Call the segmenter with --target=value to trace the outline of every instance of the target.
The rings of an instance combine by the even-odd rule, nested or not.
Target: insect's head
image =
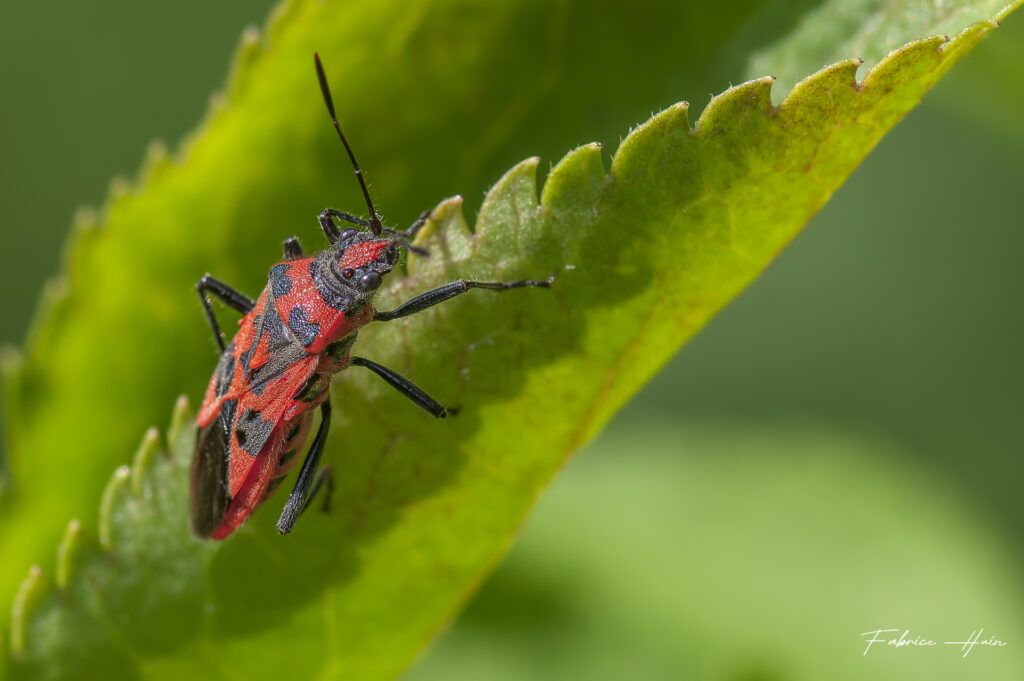
[[[364,294],[375,290],[381,285],[384,276],[390,272],[399,258],[399,249],[404,248],[422,255],[427,253],[408,242],[409,234],[384,228],[374,206],[357,160],[338,122],[326,76],[318,55],[314,54],[314,61],[322,96],[333,125],[348,155],[370,214],[367,221],[328,208],[321,216],[321,224],[328,239],[333,245],[319,265],[323,275],[338,282],[343,287]],[[349,228],[339,231],[332,219],[337,218],[368,228],[364,231]]]
[[[376,235],[372,232],[346,229],[341,231],[330,252],[332,274],[344,285],[368,292],[375,290],[380,286],[384,278],[392,269],[399,257],[399,243],[391,239]]]

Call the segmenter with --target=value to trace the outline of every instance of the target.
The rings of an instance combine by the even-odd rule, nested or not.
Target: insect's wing
[[[229,476],[229,430],[233,425],[234,417],[233,413],[234,401],[222,405],[218,418],[198,430],[196,449],[191,468],[191,516],[193,532],[200,537],[209,537],[220,524],[226,513],[231,501],[228,484]]]
[[[284,428],[289,420],[301,416],[310,405],[296,403],[293,397],[313,375],[317,362],[317,356],[309,356],[306,360],[296,363],[257,391],[247,391],[236,400],[225,401],[222,406],[221,419],[231,412],[232,424],[229,430],[216,433],[217,419],[210,428],[199,431],[208,439],[198,442],[193,467],[193,523],[198,534],[219,539],[226,537],[243,522],[262,499],[279,464]],[[204,444],[209,450],[209,467],[205,466]]]

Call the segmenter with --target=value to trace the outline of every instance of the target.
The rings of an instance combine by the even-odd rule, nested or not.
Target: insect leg
[[[333,498],[334,486],[333,468],[329,466],[324,466],[320,471],[303,507],[302,512],[311,505],[322,488],[326,488],[322,510],[325,512],[329,511],[331,499]]]
[[[329,427],[331,411],[329,396],[321,405],[321,411],[322,419],[316,435],[300,471],[294,487],[287,500],[277,524],[277,528],[281,534],[289,533],[315,493],[320,489],[324,479],[323,473],[314,483],[314,479],[324,447]]]
[[[248,313],[256,304],[246,295],[206,273],[196,285],[197,292],[203,305],[206,316],[222,353],[225,349],[224,339],[213,311],[207,292],[211,293],[229,306],[242,313]]]
[[[437,418],[442,418],[454,414],[455,410],[444,407],[429,396],[411,381],[387,368],[364,358],[352,356],[350,360],[350,366],[361,366],[369,369],[382,378],[390,385],[412,401],[418,406]]]
[[[326,236],[331,243],[335,243],[340,236],[340,232],[334,223],[332,218],[334,218],[355,224],[365,228],[370,228],[372,223],[344,212],[329,208],[322,211],[318,218],[320,224]]]
[[[501,291],[514,288],[527,287],[537,287],[548,288],[554,280],[554,276],[546,280],[522,280],[510,282],[488,282],[461,280],[455,281],[415,297],[404,303],[394,310],[387,312],[374,311],[374,321],[388,321],[411,315],[460,295],[474,288]]]
[[[290,237],[284,241],[283,246],[284,256],[286,260],[295,260],[303,257],[304,253],[300,243],[298,237]]]
[[[433,209],[428,209],[423,211],[414,223],[407,229],[403,232],[401,232],[405,237],[411,241],[419,231],[425,224]]]

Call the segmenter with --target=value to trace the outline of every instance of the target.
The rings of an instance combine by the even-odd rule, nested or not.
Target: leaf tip
[[[492,211],[504,209],[511,197],[514,197],[518,211],[524,211],[536,205],[537,200],[536,187],[536,170],[540,162],[540,157],[532,156],[521,161],[508,170],[487,192],[479,212],[474,233],[479,234],[486,229],[486,225],[492,222],[491,217]]]
[[[775,80],[775,76],[764,76],[731,87],[713,98],[701,114],[694,127],[696,134],[706,134],[722,124],[746,117],[752,113],[759,112],[766,115],[774,115],[775,109],[771,99],[771,89]]]
[[[146,149],[144,160],[139,170],[138,181],[138,186],[145,186],[157,179],[162,171],[170,167],[171,163],[170,151],[167,144],[160,138],[151,140]]]
[[[99,215],[95,208],[91,206],[79,206],[75,212],[72,221],[72,228],[78,232],[93,231],[99,229],[100,225]]]
[[[433,257],[436,252],[439,257],[429,259],[410,257],[407,261],[407,272],[411,275],[420,273],[421,269],[433,267],[439,260],[443,262],[452,257],[454,251],[461,251],[469,247],[472,236],[463,211],[464,198],[460,195],[455,195],[439,202],[430,212],[427,223],[417,234],[414,245],[426,249]]]
[[[29,568],[27,576],[23,579],[14,597],[11,609],[11,631],[10,650],[13,658],[21,657],[25,649],[27,619],[32,609],[45,593],[48,585],[41,566],[35,564]]]
[[[643,154],[643,148],[648,140],[655,137],[665,137],[673,134],[691,136],[695,130],[689,125],[689,102],[681,101],[670,106],[634,128],[620,144],[612,159],[610,174],[614,177],[622,177],[630,172],[626,169],[632,165],[634,159]]]
[[[120,466],[114,473],[103,493],[100,507],[99,532],[100,545],[105,550],[110,550],[112,546],[112,518],[115,505],[120,494],[129,487],[131,479],[131,468],[127,466]]]
[[[131,492],[137,498],[143,496],[143,477],[150,469],[159,450],[160,436],[157,428],[152,427],[147,430],[133,459],[131,481]]]
[[[0,371],[5,379],[9,378],[19,371],[23,363],[24,359],[22,352],[15,345],[5,344],[0,346]]]
[[[108,192],[111,200],[117,200],[129,194],[131,190],[131,184],[129,180],[123,176],[117,175],[112,178],[109,184]]]
[[[261,33],[259,27],[253,24],[249,24],[243,28],[241,39],[241,49],[251,49],[255,46],[258,46],[261,39]]]
[[[56,580],[57,589],[65,590],[69,584],[72,566],[81,549],[83,540],[82,525],[78,519],[72,519],[68,525],[63,538],[57,549]]]
[[[550,171],[543,187],[540,202],[542,206],[548,209],[555,209],[560,203],[571,209],[578,208],[581,202],[592,202],[607,179],[602,159],[602,144],[595,142],[581,146],[567,153]]]
[[[180,395],[176,401],[173,410],[170,424],[168,430],[168,445],[173,447],[173,443],[179,439],[183,430],[190,427],[194,416],[190,407],[189,398],[185,395]]]
[[[828,96],[824,94],[840,86],[847,86],[859,90],[861,86],[857,83],[856,72],[863,63],[863,59],[853,58],[834,63],[824,68],[798,82],[786,97],[779,108],[789,108],[809,99],[817,94],[821,94],[823,100],[829,100]]]

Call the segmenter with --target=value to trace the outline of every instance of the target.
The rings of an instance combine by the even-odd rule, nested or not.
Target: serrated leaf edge
[[[774,114],[793,104],[802,92],[829,80],[846,79],[862,95],[888,71],[899,66],[901,61],[933,52],[946,64],[934,74],[937,80],[956,60],[943,59],[947,55],[954,56],[1000,25],[1000,20],[1024,2],[1019,0],[1006,6],[994,19],[971,24],[953,38],[936,36],[913,41],[888,53],[858,82],[854,75],[862,59],[843,60],[819,70],[798,83],[779,106],[771,103],[772,76],[754,79],[729,88],[712,98],[692,127],[688,120],[689,104],[684,101],[671,106],[632,129],[613,155],[609,172],[604,175],[605,182],[614,181],[616,167],[623,162],[642,135],[674,127],[682,128],[693,137],[710,134],[727,115],[732,104],[746,111],[760,108]],[[528,158],[512,167],[488,191],[471,231],[465,218],[462,196],[455,196],[442,201],[431,212],[430,221],[417,238],[417,243],[439,234],[441,224],[474,238],[485,233],[487,210],[501,200],[503,191],[522,177],[533,183],[534,208],[554,209],[562,196],[552,179],[561,180],[574,169],[588,165],[593,172],[595,154],[602,172],[601,146],[591,142],[569,152],[552,167],[538,197],[535,178],[539,158]],[[73,518],[57,550],[57,580],[51,583],[40,565],[33,565],[17,591],[11,611],[10,655],[14,660],[24,651],[26,624],[34,606],[54,587],[66,588],[84,540],[81,523]],[[114,507],[124,490],[134,497],[142,495],[142,474],[150,468],[160,448],[160,439],[155,427],[146,431],[132,465],[117,467],[103,493],[99,511],[99,545],[107,553],[113,548],[111,518]],[[114,179],[102,215],[108,214],[113,204],[122,196],[151,183],[159,169],[174,162],[185,163],[190,148],[227,104],[222,97],[214,96],[205,120],[183,141],[174,161],[169,157],[165,146],[157,140],[151,143],[136,183]],[[68,242],[65,259],[66,273],[50,282],[28,340],[68,299],[71,290],[67,283],[75,251],[86,236],[97,233],[100,219],[91,209],[81,209],[76,216],[74,235]],[[233,97],[243,85],[245,68],[250,68],[265,48],[258,31],[246,29],[228,79]],[[166,441],[168,451],[192,419],[187,399],[183,396],[176,401]],[[6,350],[1,363],[6,384],[18,380],[24,364],[24,357]],[[299,4],[294,0],[286,4],[268,20],[269,31],[280,30],[278,23]],[[463,603],[478,586],[476,581],[468,586]],[[454,607],[448,621],[460,610]]]
[[[161,439],[158,429],[153,427],[146,431],[136,452],[131,466],[120,466],[115,470],[102,495],[98,511],[99,521],[98,547],[103,554],[112,551],[116,542],[113,534],[112,517],[118,503],[127,496],[148,502],[143,476],[150,470],[159,456],[169,456],[173,445],[191,425],[194,418],[187,397],[181,395],[175,403],[165,439]],[[72,518],[56,551],[55,579],[51,581],[42,567],[38,565],[30,567],[15,596],[11,611],[11,631],[9,645],[2,647],[16,661],[23,652],[26,640],[26,626],[35,606],[54,590],[65,591],[70,583],[83,548],[90,540],[79,520]]]

